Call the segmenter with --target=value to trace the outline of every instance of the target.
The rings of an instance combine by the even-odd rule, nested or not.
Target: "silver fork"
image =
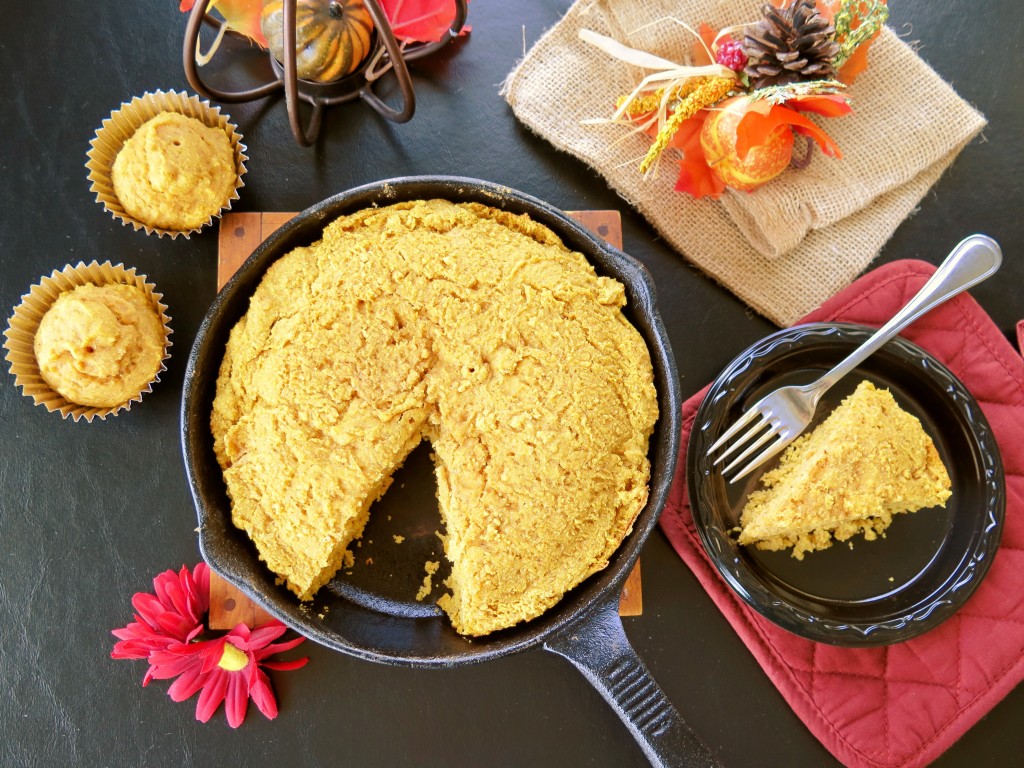
[[[709,457],[732,440],[731,445],[714,460],[713,465],[719,464],[743,448],[721,472],[726,475],[761,447],[768,445],[729,479],[730,484],[740,479],[781,451],[800,435],[810,422],[821,396],[838,381],[908,325],[940,304],[989,277],[999,268],[1002,258],[1000,247],[989,237],[975,233],[958,244],[917,294],[892,318],[851,354],[816,381],[807,385],[781,387],[761,399],[746,411],[707,451]]]

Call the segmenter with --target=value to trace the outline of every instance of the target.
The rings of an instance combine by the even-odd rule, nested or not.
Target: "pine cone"
[[[751,28],[743,40],[743,52],[750,58],[745,70],[754,89],[811,80],[834,78],[835,74],[832,62],[840,48],[833,39],[834,27],[818,14],[814,0],[796,0],[782,10],[766,4],[762,9],[764,19]]]

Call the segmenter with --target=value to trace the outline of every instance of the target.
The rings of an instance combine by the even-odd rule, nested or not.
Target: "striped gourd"
[[[330,82],[355,72],[369,53],[372,39],[373,21],[362,0],[298,0],[296,6],[296,70],[299,78],[319,82]],[[261,28],[271,51],[278,61],[283,61],[284,54],[283,33],[283,0],[275,0],[266,4],[261,16]]]

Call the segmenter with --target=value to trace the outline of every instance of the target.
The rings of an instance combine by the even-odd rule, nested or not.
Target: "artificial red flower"
[[[151,677],[155,679],[177,678],[167,693],[175,701],[182,702],[201,690],[196,709],[196,719],[206,723],[224,701],[229,726],[236,729],[245,718],[249,697],[267,718],[274,719],[278,713],[276,701],[267,676],[261,667],[278,670],[293,670],[306,665],[308,658],[286,661],[266,661],[267,657],[293,648],[304,641],[302,636],[283,643],[274,643],[287,629],[281,621],[274,620],[252,631],[244,624],[239,624],[226,635],[214,640],[175,644],[150,656]]]
[[[289,661],[268,661],[267,657],[293,648],[304,641],[302,637],[282,643],[274,643],[287,629],[281,621],[273,620],[253,630],[241,623],[226,634],[212,639],[201,639],[209,606],[210,572],[205,563],[200,563],[191,571],[184,565],[178,573],[168,570],[154,577],[154,593],[137,592],[131,600],[135,609],[135,622],[111,632],[119,639],[110,655],[116,659],[146,659],[150,664],[142,683],[144,687],[153,679],[179,678],[170,686],[169,694],[174,701],[183,701],[202,689],[196,711],[197,719],[206,723],[225,699],[229,725],[238,728],[245,716],[250,695],[264,715],[272,719],[277,716],[277,704],[264,669],[291,670],[306,665],[308,658]]]
[[[175,643],[188,642],[202,631],[204,618],[209,608],[209,569],[205,563],[199,563],[192,572],[184,565],[178,573],[168,569],[153,579],[154,593],[139,592],[133,596],[132,603],[135,610],[135,621],[122,628],[113,630],[113,634],[121,640],[114,645],[111,657],[117,659],[148,659],[154,651],[163,650]],[[142,685],[148,684],[150,677],[148,670]]]

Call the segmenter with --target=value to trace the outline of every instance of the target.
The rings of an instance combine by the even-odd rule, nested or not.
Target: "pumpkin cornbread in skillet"
[[[761,477],[762,489],[752,492],[741,515],[739,543],[769,550],[793,548],[792,556],[801,560],[806,552],[828,548],[834,540],[844,541],[863,531],[866,540],[873,540],[891,524],[893,515],[945,504],[951,493],[951,481],[932,440],[915,417],[902,410],[888,390],[876,388],[870,381],[864,381],[812,432],[797,439],[783,454],[778,466]]]
[[[553,232],[528,218],[478,204],[429,200],[363,210],[330,223],[316,244],[292,251],[271,266],[229,339],[218,380],[211,422],[218,461],[223,469],[235,524],[250,534],[261,556],[299,598],[309,599],[349,557],[348,548],[406,456],[425,438],[433,449],[446,556],[451,561],[450,592],[438,601],[460,634],[482,635],[540,615],[587,576],[605,567],[648,499],[648,442],[658,415],[651,360],[643,339],[623,315],[624,289],[616,280],[598,276],[582,255],[566,248]]]

